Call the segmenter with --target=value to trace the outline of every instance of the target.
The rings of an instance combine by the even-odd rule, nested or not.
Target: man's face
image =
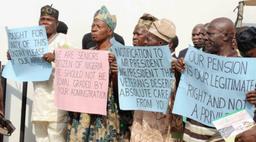
[[[57,28],[58,24],[58,22],[54,17],[48,16],[40,16],[39,23],[39,25],[41,25],[45,26],[47,35],[48,35],[48,37],[55,33],[56,33]]]
[[[91,27],[92,40],[96,42],[99,42],[104,40],[109,37],[111,37],[112,33],[112,30],[108,27],[106,23],[100,20],[96,19],[93,22],[93,23]]]
[[[147,35],[148,31],[144,28],[142,27],[138,27],[136,26],[133,33],[133,46],[143,46],[147,45],[146,40],[147,42],[146,38],[147,40]]]
[[[205,27],[197,27],[193,29],[192,34],[192,40],[195,47],[202,48],[204,45],[204,38],[206,37],[204,37],[206,33],[205,29],[203,28]]]
[[[207,53],[211,53],[214,54],[219,51],[220,48],[223,44],[223,40],[224,36],[221,30],[220,30],[214,25],[209,25],[207,29],[207,37],[205,43],[206,41],[206,45],[205,49]]]

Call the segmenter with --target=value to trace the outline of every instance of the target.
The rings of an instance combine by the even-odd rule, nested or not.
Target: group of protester
[[[33,82],[34,88],[34,95],[32,115],[33,131],[37,142],[62,142],[66,141],[71,142],[121,142],[125,141],[138,142],[171,142],[184,141],[188,142],[207,141],[224,141],[216,129],[202,124],[194,120],[189,119],[184,123],[181,116],[172,113],[173,105],[175,101],[175,97],[181,74],[185,68],[184,58],[188,49],[181,50],[179,56],[172,54],[172,69],[175,74],[175,81],[173,82],[170,103],[170,108],[169,113],[165,114],[156,112],[140,111],[123,111],[119,109],[118,99],[117,66],[115,58],[111,51],[112,45],[118,42],[112,37],[116,37],[114,32],[116,25],[116,17],[110,14],[106,7],[102,6],[94,15],[90,33],[84,36],[83,41],[83,49],[87,49],[89,45],[91,50],[105,50],[110,51],[109,58],[110,68],[108,96],[107,99],[107,116],[93,114],[74,112],[68,112],[57,109],[54,103],[54,90],[53,86],[54,74],[54,68],[49,80],[37,82]],[[194,27],[192,31],[192,40],[194,45],[197,49],[207,53],[221,56],[230,57],[246,56],[247,57],[256,57],[256,28],[252,27],[247,27],[237,30],[231,20],[227,18],[221,17],[213,20],[206,24],[199,24]],[[174,23],[167,19],[159,19],[150,14],[143,14],[138,21],[134,28],[133,35],[133,46],[152,46],[169,45],[170,52],[174,53],[175,49],[178,45],[179,41]],[[46,29],[50,52],[43,55],[43,59],[53,64],[55,58],[54,49],[61,47],[69,47],[71,46],[65,35],[57,32],[59,11],[48,5],[41,8],[41,13],[39,21],[39,25],[44,25]],[[256,126],[237,136],[236,141],[239,142],[243,141],[250,142],[255,141],[256,137]],[[256,105],[256,91],[252,90],[246,94],[246,100],[251,104]],[[121,37],[117,35],[117,40]],[[0,114],[3,115],[2,110]]]

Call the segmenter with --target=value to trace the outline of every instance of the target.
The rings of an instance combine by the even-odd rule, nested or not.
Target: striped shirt
[[[184,141],[187,142],[222,142],[222,141],[224,142],[224,140],[216,129],[212,127],[209,127],[198,122],[190,119],[188,118],[186,122],[185,127],[183,138]]]

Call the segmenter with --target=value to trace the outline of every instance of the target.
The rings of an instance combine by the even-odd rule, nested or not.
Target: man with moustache
[[[206,43],[204,52],[221,56],[230,57],[236,57],[238,56],[234,42],[235,34],[236,32],[235,27],[233,23],[230,19],[223,17],[219,18],[217,18],[211,21],[208,26],[207,29],[207,41]],[[207,142],[220,141],[224,141],[221,136],[215,128],[204,125],[199,122],[196,121],[191,119],[188,119],[186,123],[183,139],[186,142],[192,142],[203,141]],[[184,71],[185,67],[185,64],[183,59],[179,59],[175,64],[175,69],[180,72]]]
[[[41,8],[41,13],[39,21],[39,25],[45,26],[48,40],[49,48],[49,52],[43,55],[43,59],[52,64],[53,65],[53,69],[52,73],[48,81],[33,82],[34,88],[34,94],[32,112],[32,116],[33,132],[35,136],[37,142],[65,142],[65,137],[66,119],[67,121],[66,115],[66,111],[58,110],[54,104],[54,91],[53,84],[54,64],[53,62],[55,58],[54,53],[54,49],[61,47],[68,47],[69,43],[67,40],[66,35],[57,32],[58,22],[59,11],[51,6],[47,5]]]

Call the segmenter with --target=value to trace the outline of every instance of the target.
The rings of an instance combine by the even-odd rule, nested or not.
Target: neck
[[[220,47],[220,49],[217,54],[217,55],[224,56],[228,56],[232,51],[233,50],[234,50],[232,45],[231,44],[229,45],[228,43],[227,45]]]
[[[52,39],[57,33],[56,31],[55,33],[49,34],[47,34],[47,37],[48,41]]]
[[[104,40],[101,42],[97,42],[96,47],[98,50],[106,50],[112,46],[111,41],[110,43],[110,39],[106,39],[108,40]]]

